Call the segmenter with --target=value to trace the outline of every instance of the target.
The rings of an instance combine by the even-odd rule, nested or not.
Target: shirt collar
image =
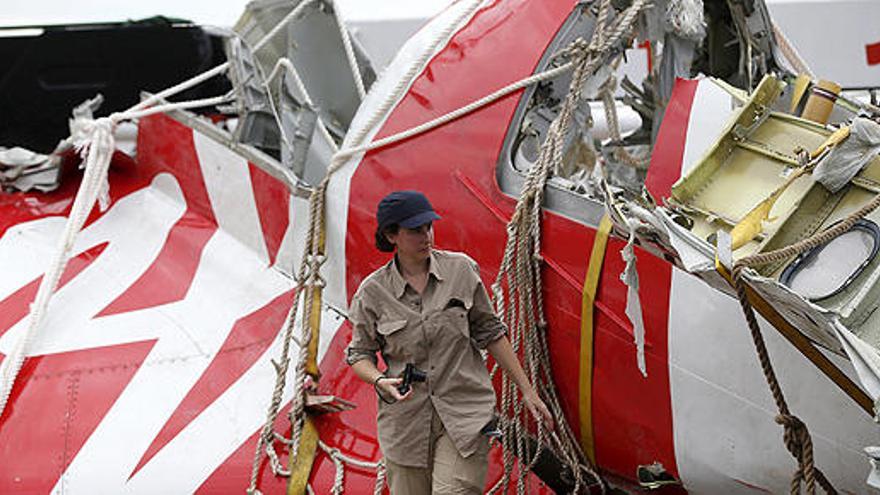
[[[391,287],[396,298],[400,298],[404,294],[407,283],[400,271],[397,261],[396,253],[387,266]],[[438,281],[442,282],[444,278],[441,272],[441,269],[433,249],[432,248],[429,258],[429,276],[433,276]]]

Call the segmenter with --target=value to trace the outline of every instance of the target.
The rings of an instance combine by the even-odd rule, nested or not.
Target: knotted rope
[[[612,8],[609,0],[603,0],[599,5],[597,21],[589,44],[580,39],[567,48],[567,53],[575,67],[569,91],[559,113],[550,126],[536,162],[529,170],[515,210],[507,226],[507,240],[500,269],[492,288],[496,309],[508,328],[510,340],[515,352],[522,352],[523,364],[530,381],[557,420],[558,434],[546,431],[542,423],[537,422],[537,449],[529,449],[527,419],[514,382],[507,376],[502,377],[501,420],[504,473],[488,493],[507,493],[515,461],[520,476],[516,484],[518,495],[527,491],[527,473],[537,461],[549,439],[551,448],[569,468],[574,478],[574,492],[580,492],[589,480],[604,488],[597,473],[592,469],[563,413],[551,373],[551,363],[546,338],[547,323],[544,317],[541,266],[541,227],[543,192],[549,173],[562,163],[565,135],[572,123],[572,117],[584,84],[606,60],[610,50],[631,32],[634,21],[647,4],[647,0],[636,0],[612,22],[608,19]],[[493,375],[498,369],[496,364],[492,371]]]
[[[742,310],[746,319],[762,370],[779,413],[775,421],[784,427],[783,439],[787,449],[798,462],[798,467],[793,476],[790,491],[792,495],[798,494],[803,484],[808,495],[814,495],[816,482],[829,494],[837,493],[823,473],[814,463],[812,439],[805,423],[791,413],[772,365],[766,345],[753,309],[748,299],[746,284],[743,277],[743,269],[786,260],[803,252],[825,244],[842,234],[849,231],[855,224],[880,206],[880,195],[876,195],[872,200],[831,228],[786,247],[769,252],[750,255],[735,262],[732,271],[732,278]]]

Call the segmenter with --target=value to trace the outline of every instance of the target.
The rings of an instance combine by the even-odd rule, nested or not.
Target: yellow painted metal
[[[811,153],[811,158],[815,158],[822,154],[827,149],[835,146],[839,144],[849,137],[850,133],[850,126],[842,126],[831,134],[818,148]]]
[[[785,183],[779,187],[750,211],[734,228],[731,232],[732,242],[732,249],[736,250],[752,240],[763,231],[763,221],[771,220],[769,217],[771,211],[776,202],[786,189],[806,171],[803,167],[789,176]]]
[[[792,98],[790,106],[790,113],[794,114],[798,106],[804,95],[805,95],[811,81],[810,77],[804,73],[798,75],[793,84]]]
[[[582,291],[581,324],[579,390],[579,421],[581,437],[581,447],[588,458],[595,466],[595,449],[592,419],[592,395],[593,346],[594,324],[594,305],[608,241],[612,225],[609,216],[605,215],[600,222],[594,240]]]
[[[306,493],[307,486],[317,450],[318,442],[318,432],[310,416],[305,414],[303,428],[298,451],[296,458],[291,457],[290,462],[290,470],[291,474],[287,492],[290,495],[301,495]]]

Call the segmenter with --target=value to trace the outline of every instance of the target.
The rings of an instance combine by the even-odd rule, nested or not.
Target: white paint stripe
[[[47,268],[52,255],[57,249],[57,241],[63,231],[66,221],[65,217],[48,217],[15,225],[9,228],[0,239],[0,297],[1,301],[44,273]]]
[[[247,160],[220,143],[198,132],[193,132],[193,140],[207,191],[215,217],[221,230],[228,233],[250,248],[267,263],[269,259],[257,208]]]
[[[150,186],[121,199],[104,215],[89,226],[79,235],[73,252],[78,252],[104,242],[109,244],[97,259],[74,279],[56,292],[49,307],[44,325],[32,343],[29,355],[39,355],[106,345],[115,338],[132,341],[131,337],[125,335],[80,333],[75,329],[89,321],[96,314],[125,291],[147,270],[161,250],[172,227],[183,214],[182,194],[175,180],[169,174],[161,174],[154,178]],[[18,235],[14,240],[22,248],[41,252],[56,241],[38,237],[24,238]],[[0,341],[0,352],[6,353],[16,334],[25,330],[27,323],[26,317],[13,327]],[[1,270],[15,273],[28,272],[38,265],[40,273],[30,275],[30,279],[41,274],[44,264],[22,267],[17,259],[3,259],[11,265]],[[53,219],[44,219],[27,225],[25,230],[32,230],[36,224],[45,222],[57,229],[63,228],[63,223]],[[25,239],[31,242],[48,241],[47,245],[24,243]],[[60,229],[53,236],[60,236]]]
[[[714,290],[695,277],[674,268],[672,273],[669,337],[670,383],[676,458],[680,476],[690,493],[755,493],[749,485],[780,493],[787,492],[795,462],[785,449],[782,440],[782,428],[774,422],[776,410],[758,362],[741,310],[734,299]],[[808,424],[812,433],[817,463],[839,491],[863,493],[867,464],[860,447],[880,440],[880,432],[868,417],[762,319],[762,327],[770,355],[792,411]],[[836,355],[829,355],[834,363],[850,373],[850,363]]]
[[[687,129],[685,148],[682,161],[681,176],[686,175],[691,169],[697,165],[725,129],[731,116],[735,113],[734,101],[730,94],[709,79],[701,79],[695,92]]]
[[[191,493],[200,487],[216,469],[255,432],[262,426],[275,380],[275,372],[269,360],[279,355],[283,337],[280,332],[272,345],[247,372],[201,414],[162,449],[126,486],[125,493]],[[333,311],[325,311],[322,315],[322,335],[334,334],[341,321]],[[288,374],[288,383],[292,382],[295,369],[296,358],[294,354]],[[285,387],[282,404],[291,400],[293,387]],[[324,349],[318,354],[323,356],[330,339],[321,339]],[[187,473],[186,476],[168,476],[168,473]],[[194,447],[198,449],[199,455],[192,455]]]
[[[453,24],[470,6],[472,2],[460,1],[451,5],[408,40],[372,87],[354,118],[342,148],[345,149],[360,143],[351,143],[349,137],[366,131],[364,142],[371,142],[414,82],[419,77],[435,55],[441,51],[455,34],[468,23],[479,10]],[[346,239],[351,179],[365,154],[361,153],[351,157],[331,178],[328,188],[326,210],[328,231],[326,241],[328,262],[324,272],[328,283],[325,292],[325,302],[341,309],[347,308],[345,258]],[[377,122],[372,129],[363,129],[373,115],[401,84],[405,90],[401,91],[389,109]],[[429,52],[422,65],[409,80],[401,80],[412,64]],[[449,34],[441,39],[440,34],[447,30]]]
[[[308,201],[299,199],[290,194],[288,205],[288,226],[282,238],[278,251],[276,255],[274,267],[283,273],[288,276],[293,276],[299,267],[299,258],[301,255],[301,247],[297,248],[297,240],[302,238],[305,234],[300,232],[302,226],[307,225],[308,221]]]

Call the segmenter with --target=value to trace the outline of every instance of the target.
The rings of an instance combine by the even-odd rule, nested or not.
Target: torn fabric
[[[880,125],[866,118],[860,117],[855,119],[850,129],[850,134],[848,138],[833,148],[816,166],[812,174],[814,179],[822,184],[833,193],[838,191],[847,184],[872,160],[880,153]]]

